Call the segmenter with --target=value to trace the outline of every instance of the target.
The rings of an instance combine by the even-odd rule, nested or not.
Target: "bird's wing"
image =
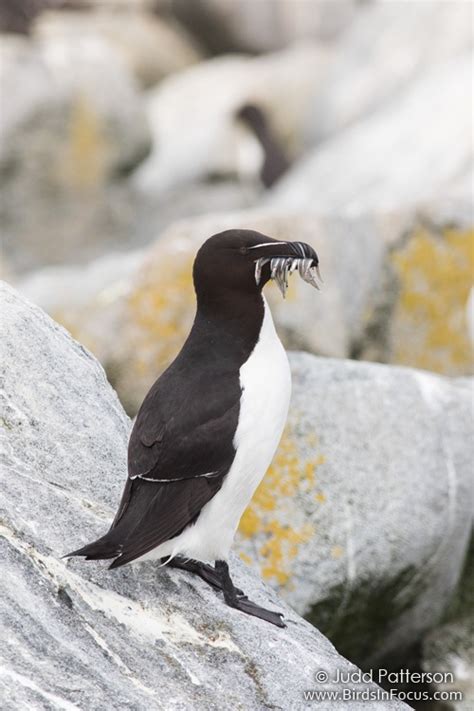
[[[115,568],[126,564],[152,550],[164,542],[178,535],[184,528],[195,520],[202,508],[217,492],[221,486],[223,477],[210,480],[201,478],[165,483],[155,483],[138,479],[131,482],[131,496],[129,504],[117,526],[108,533],[114,540],[114,557],[117,556],[110,567]]]
[[[162,376],[149,393],[138,414],[129,442],[129,475],[118,511],[109,534],[120,547],[120,555],[111,566],[118,567],[140,556],[178,534],[197,517],[201,509],[219,490],[235,456],[233,440],[239,417],[241,388],[237,378],[222,373],[213,379],[197,378],[191,384],[187,378],[186,388],[180,387],[181,379]]]

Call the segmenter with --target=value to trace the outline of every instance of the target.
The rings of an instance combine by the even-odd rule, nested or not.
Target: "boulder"
[[[474,247],[474,232],[468,202],[454,205],[428,205],[420,211],[340,218],[310,214],[276,214],[260,210],[211,215],[175,223],[147,251],[101,260],[85,268],[46,270],[17,282],[19,289],[65,326],[100,359],[128,412],[135,413],[149,387],[177,354],[191,326],[196,308],[190,270],[196,251],[208,236],[231,227],[248,227],[280,239],[298,239],[312,244],[320,256],[324,285],[317,294],[294,275],[285,302],[274,284],[266,289],[279,332],[286,347],[333,357],[351,357],[410,365],[452,375],[472,373],[472,358],[466,307],[471,289]]]
[[[46,267],[36,271],[20,280],[21,290],[30,300],[39,305],[57,321],[67,328],[73,337],[92,351],[102,364],[110,366],[111,356],[115,347],[111,334],[118,334],[121,327],[123,303],[144,259],[144,251],[137,250],[120,253],[114,253],[95,260],[84,266],[58,266]],[[109,379],[113,379],[109,367]]]
[[[356,671],[315,628],[302,620],[242,565],[237,565],[237,580],[258,600],[284,610],[289,625],[284,631],[228,608],[205,583],[183,572],[160,569],[150,562],[112,573],[101,563],[61,559],[61,554],[101,533],[110,522],[126,473],[126,445],[130,424],[96,360],[41,311],[4,284],[1,288],[3,337],[1,434],[2,442],[2,543],[1,610],[5,633],[0,653],[2,697],[8,709],[43,708],[92,708],[105,711],[111,703],[120,708],[232,709],[307,708],[303,697],[305,690],[326,688],[315,680],[316,670],[324,669],[332,680],[337,669],[344,672]],[[358,701],[330,704],[336,709],[359,709]],[[394,699],[383,704],[388,710],[409,708]],[[330,688],[343,689],[331,682]]]
[[[362,348],[358,352],[358,357],[381,360],[425,369],[454,376],[473,373],[474,367],[470,326],[469,302],[474,270],[474,221],[468,200],[464,210],[458,207],[443,209],[433,203],[429,209],[419,210],[415,218],[407,221],[405,229],[387,254],[386,267],[394,288],[385,301],[391,302],[391,314],[384,327],[380,313],[375,312],[368,317]],[[380,294],[379,303],[385,303]]]
[[[469,3],[456,1],[447,3],[442,0],[432,0],[428,2],[417,0],[405,5],[402,12],[398,3],[376,2],[368,4],[356,14],[354,20],[337,44],[333,57],[315,94],[308,122],[308,140],[320,142],[331,135],[337,134],[345,127],[372,114],[388,102],[398,99],[412,82],[420,78],[432,68],[452,58],[472,46],[472,9]]]
[[[435,685],[437,692],[451,693],[451,698],[445,700],[447,711],[470,711],[474,704],[474,650],[473,646],[474,634],[474,541],[473,538],[467,556],[461,581],[455,597],[448,609],[441,624],[429,633],[423,641],[422,650],[422,666],[425,671],[438,677]],[[460,692],[461,696],[454,696],[453,692]]]
[[[173,4],[173,10],[181,21],[189,27],[212,52],[219,53],[232,51],[259,52],[266,52],[282,48],[302,40],[313,39],[331,40],[339,35],[350,23],[356,15],[357,5],[356,0],[338,0],[338,2],[296,2],[292,0],[260,0],[256,3],[245,0],[201,0],[198,5],[192,0],[179,0]]]
[[[140,212],[136,231],[133,236],[132,246],[152,246],[158,235],[165,234],[167,229],[176,222],[215,213],[233,213],[254,208],[262,198],[262,187],[254,176],[230,176],[213,180],[199,179],[154,193],[140,190]]]
[[[311,209],[317,212],[355,215],[390,209],[404,209],[444,195],[456,181],[470,169],[472,162],[471,118],[469,112],[464,110],[466,96],[470,94],[472,59],[472,52],[464,52],[458,56],[434,67],[406,86],[379,108],[316,146],[309,155],[298,162],[276,185],[267,198],[267,203],[275,209],[300,211]]]
[[[237,543],[241,556],[301,614],[329,636],[339,650],[364,668],[403,664],[421,636],[441,619],[458,585],[468,545],[473,514],[472,467],[474,444],[472,437],[472,380],[451,380],[419,371],[391,366],[321,358],[301,353],[292,355],[293,392],[287,428],[274,461],[242,519]]]
[[[56,37],[36,43],[24,38],[2,36],[0,44],[0,92],[3,97],[0,156],[3,196],[0,209],[0,223],[6,251],[15,265],[22,269],[38,264],[84,258],[99,251],[96,246],[128,239],[135,208],[134,196],[123,176],[144,157],[149,145],[149,135],[141,98],[132,77],[116,52],[99,38],[85,37]],[[25,210],[25,195],[29,200]]]
[[[231,55],[211,59],[166,78],[148,95],[148,115],[153,137],[153,151],[133,176],[135,185],[143,192],[158,195],[171,188],[210,176],[255,176],[259,173],[262,161],[262,149],[255,136],[243,122],[237,119],[237,113],[244,105],[253,104],[263,111],[275,135],[290,156],[296,156],[302,149],[302,134],[314,85],[324,71],[328,52],[308,44],[270,55],[252,58],[247,56]]]
[[[34,37],[39,39],[68,38],[75,42],[80,38],[98,38],[105,42],[118,52],[129,69],[142,86],[147,87],[154,85],[168,75],[181,70],[199,61],[200,54],[194,42],[184,29],[177,24],[153,14],[144,12],[135,7],[126,6],[115,8],[104,6],[92,12],[78,11],[49,11],[41,14],[34,26]]]

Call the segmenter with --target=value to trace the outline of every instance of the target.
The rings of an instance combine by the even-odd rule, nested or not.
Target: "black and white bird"
[[[251,601],[232,583],[227,562],[230,550],[241,516],[272,460],[286,422],[291,390],[291,378],[287,355],[278,337],[262,288],[271,279],[275,279],[284,296],[290,273],[297,270],[302,278],[317,288],[318,257],[313,248],[302,242],[278,241],[252,230],[227,230],[208,239],[198,251],[192,270],[197,302],[197,311],[191,331],[178,356],[151,388],[138,413],[130,438],[128,452],[128,476],[118,510],[110,529],[104,536],[68,555],[85,556],[87,560],[114,559],[109,568],[117,568],[133,561],[151,559],[195,573],[222,592],[228,605],[277,625],[285,626],[280,613],[264,609]]]

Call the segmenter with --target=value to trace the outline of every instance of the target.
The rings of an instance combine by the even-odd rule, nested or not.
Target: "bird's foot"
[[[168,564],[169,566],[189,572],[199,576],[206,582],[213,587],[219,590],[223,589],[221,579],[213,567],[202,562],[175,556]]]
[[[249,600],[247,596],[243,595],[244,596],[237,596],[232,599],[225,599],[226,603],[230,606],[245,613],[271,623],[281,628],[285,628],[286,624],[283,621],[283,614],[278,612],[266,609]]]
[[[216,561],[216,571],[220,574],[222,582],[222,588],[224,595],[224,599],[227,605],[250,615],[271,623],[281,628],[285,628],[286,626],[282,619],[283,614],[275,611],[268,610],[249,600],[242,590],[235,587],[230,576],[228,565],[225,561]]]
[[[271,623],[282,628],[287,627],[282,620],[282,613],[265,609],[248,599],[248,598],[240,588],[235,587],[230,576],[228,566],[224,561],[217,561],[215,568],[207,564],[197,561],[180,557],[175,557],[166,565],[198,575],[210,585],[216,589],[223,592],[226,604],[233,608]]]
[[[184,558],[182,557],[176,557],[171,559],[167,565],[179,569],[192,573],[198,576],[210,585],[219,591],[223,590],[222,578],[215,568],[202,562]],[[235,591],[238,596],[244,596],[243,591],[235,587]]]

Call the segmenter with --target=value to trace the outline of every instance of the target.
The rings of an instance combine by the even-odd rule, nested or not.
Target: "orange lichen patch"
[[[440,234],[422,226],[412,234],[403,248],[393,253],[392,262],[399,278],[400,294],[392,323],[391,334],[393,353],[392,362],[426,369],[451,375],[464,374],[472,371],[472,350],[468,334],[466,307],[474,276],[474,230],[444,229]]]
[[[285,432],[274,460],[241,520],[239,530],[243,537],[249,539],[263,535],[264,541],[260,544],[258,552],[262,559],[261,566],[261,574],[266,579],[274,579],[281,585],[287,585],[291,574],[291,563],[297,555],[300,546],[314,536],[314,526],[308,522],[303,522],[299,525],[295,524],[293,518],[291,526],[286,523],[289,519],[288,511],[296,494],[310,491],[316,486],[316,468],[326,461],[322,454],[304,460],[300,457],[296,443],[290,434]]]
[[[269,528],[266,528],[271,534],[267,541],[260,547],[259,552],[264,559],[261,569],[262,576],[266,579],[274,578],[280,585],[285,585],[288,581],[290,577],[290,570],[288,564],[288,559],[292,560],[296,557],[300,544],[309,540],[314,532],[313,526],[308,523],[304,524],[298,531],[293,530],[289,525],[280,525],[274,518],[269,524]]]
[[[319,440],[316,434],[312,432],[311,432],[306,435],[305,440],[309,447],[315,447],[318,443]]]
[[[190,253],[178,254],[159,250],[147,261],[138,277],[134,287],[127,298],[126,308],[134,354],[132,365],[135,372],[143,377],[149,375],[155,377],[174,359],[190,329],[194,313],[194,293],[192,281],[192,265],[193,257]]]
[[[250,566],[252,565],[252,559],[250,556],[243,552],[240,552],[239,556],[244,563]]]
[[[331,552],[331,556],[336,559],[340,558],[343,555],[344,551],[342,547],[338,545],[332,547]]]
[[[316,494],[314,498],[318,503],[324,503],[326,500],[326,496],[322,493],[320,492]]]
[[[75,103],[70,114],[66,147],[59,166],[59,170],[62,176],[71,187],[81,189],[91,189],[102,183],[105,179],[107,156],[107,143],[100,119],[96,112],[86,97],[82,95]]]

